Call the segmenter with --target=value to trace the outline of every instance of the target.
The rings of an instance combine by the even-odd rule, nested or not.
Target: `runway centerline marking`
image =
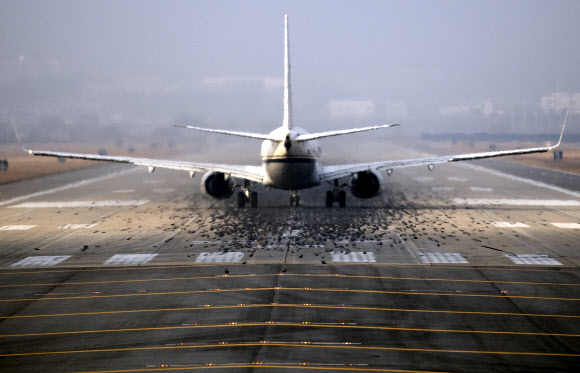
[[[98,225],[98,223],[93,223],[95,224],[66,224],[59,227],[60,230],[66,230],[70,229],[74,230],[79,229],[89,229],[94,227]]]
[[[12,198],[8,200],[0,201],[0,206],[1,206],[18,202],[28,199],[58,192],[87,185],[92,183],[106,180],[121,176],[138,171],[140,168],[132,168],[132,169],[116,172],[111,173],[106,175],[94,178],[82,180],[77,182],[70,183],[59,187],[48,189],[41,191],[17,197]]]
[[[8,231],[11,230],[28,230],[38,226],[39,225],[6,225],[8,226],[4,226],[0,227],[0,230]]]
[[[7,208],[65,208],[88,207],[117,207],[140,206],[149,202],[149,200],[102,200],[100,201],[69,201],[47,202],[28,202],[16,205],[10,206]]]
[[[471,187],[469,188],[471,191],[480,192],[492,192],[494,191],[493,188],[485,187]]]
[[[506,228],[527,228],[531,227],[529,225],[522,222],[492,222],[492,223],[495,227]]]
[[[81,316],[89,316],[113,314],[155,312],[178,312],[182,311],[228,309],[259,308],[265,308],[269,307],[276,308],[307,308],[318,309],[341,310],[371,311],[376,312],[400,312],[458,314],[475,315],[498,316],[550,317],[559,318],[580,318],[580,315],[531,314],[527,313],[486,312],[484,311],[465,311],[443,310],[410,309],[374,307],[347,306],[329,305],[311,304],[307,305],[301,304],[270,304],[221,305],[212,305],[193,307],[128,310],[102,311],[75,313],[53,314],[25,315],[0,316],[0,319],[33,318],[56,317]]]
[[[580,286],[580,283],[562,283],[540,282],[509,281],[493,280],[480,280],[464,279],[442,278],[401,277],[387,276],[354,275],[334,274],[313,274],[271,273],[269,274],[251,274],[202,276],[186,277],[159,278],[145,279],[120,280],[98,281],[73,282],[55,283],[41,283],[19,284],[0,285],[0,288],[7,287],[49,286],[87,285],[94,284],[106,284],[125,283],[144,282],[167,281],[199,280],[204,279],[213,279],[220,280],[235,279],[251,277],[275,277],[279,276],[294,277],[311,277],[338,279],[366,279],[424,281],[460,282],[475,283],[517,284],[528,285],[544,285],[567,286]]]
[[[375,346],[362,346],[346,345],[339,342],[335,345],[310,343],[310,344],[293,343],[259,342],[234,342],[236,343],[218,344],[219,343],[211,344],[168,346],[140,347],[114,348],[85,350],[75,350],[36,352],[0,354],[0,357],[35,356],[42,355],[70,354],[83,353],[109,352],[132,351],[148,351],[178,349],[196,349],[219,348],[258,347],[295,347],[325,349],[362,350],[397,351],[422,352],[449,353],[479,354],[500,355],[556,356],[569,357],[580,357],[580,354],[557,353],[551,352],[529,352],[507,351],[456,350],[452,349],[405,348],[397,347]]]
[[[580,223],[549,223],[559,228],[570,229],[580,229]]]
[[[571,301],[579,301],[580,298],[537,297],[533,296],[477,294],[455,293],[437,293],[414,291],[393,291],[377,290],[355,289],[339,289],[317,288],[302,288],[280,287],[267,287],[263,288],[248,288],[226,289],[202,290],[177,291],[171,292],[139,293],[84,296],[58,297],[34,298],[0,299],[0,302],[35,301],[52,301],[61,300],[84,299],[118,298],[123,297],[152,296],[156,296],[182,294],[227,293],[234,292],[266,291],[283,291],[330,292],[361,293],[368,294],[392,294],[409,295],[467,297],[496,298],[508,298],[527,299],[548,300]]]
[[[438,333],[457,333],[480,334],[530,335],[535,336],[580,337],[580,334],[554,333],[532,332],[506,331],[479,330],[449,329],[412,328],[408,327],[393,327],[373,325],[341,325],[337,324],[333,325],[326,323],[311,323],[305,324],[301,322],[287,322],[265,321],[263,322],[245,322],[192,325],[132,328],[114,329],[89,330],[51,332],[12,334],[0,335],[0,338],[36,336],[61,335],[103,333],[130,332],[142,331],[165,330],[197,329],[218,328],[234,328],[264,326],[294,327],[303,328],[355,329],[393,331],[429,332]]]

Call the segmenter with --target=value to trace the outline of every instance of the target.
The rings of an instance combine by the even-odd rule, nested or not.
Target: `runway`
[[[349,195],[346,209],[324,207],[324,186],[302,192],[300,208],[289,208],[287,192],[259,189],[259,209],[237,209],[234,199],[216,202],[201,195],[198,174],[192,181],[185,173],[110,165],[0,186],[0,316],[0,366],[3,372],[31,372],[236,371],[360,371],[405,372],[574,371],[580,356],[579,271],[580,191],[483,168],[477,164],[439,166],[432,173],[422,167],[397,171],[385,180],[387,189],[378,198],[360,201]]]

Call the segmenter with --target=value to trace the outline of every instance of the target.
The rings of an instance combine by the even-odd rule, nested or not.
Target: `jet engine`
[[[210,171],[205,174],[202,178],[201,183],[201,187],[202,193],[208,196],[219,199],[225,199],[229,198],[233,194],[234,188],[234,184],[232,179],[228,177],[223,173]]]
[[[365,199],[373,197],[381,194],[383,187],[383,180],[382,176],[379,172],[370,170],[368,171],[363,171],[353,174],[350,184],[352,193],[355,197]]]

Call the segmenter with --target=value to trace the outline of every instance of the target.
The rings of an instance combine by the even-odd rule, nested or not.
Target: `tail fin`
[[[286,130],[290,130],[293,128],[292,113],[291,84],[290,86],[290,65],[289,42],[288,19],[288,15],[285,15],[285,46],[284,69],[284,109],[283,126]]]

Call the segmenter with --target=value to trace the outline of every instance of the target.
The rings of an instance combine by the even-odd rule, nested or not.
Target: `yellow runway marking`
[[[484,312],[480,311],[462,311],[440,310],[408,309],[372,307],[342,306],[322,305],[276,304],[251,304],[249,305],[214,305],[195,307],[167,308],[157,309],[124,310],[75,313],[51,314],[27,315],[17,315],[0,317],[0,319],[27,318],[53,317],[98,315],[147,312],[162,312],[200,310],[231,309],[244,308],[282,307],[293,308],[308,308],[321,309],[344,310],[374,311],[391,312],[407,312],[430,313],[461,314],[508,316],[543,317],[568,318],[580,318],[580,316],[576,315],[537,314],[521,313]]]
[[[305,370],[319,370],[342,371],[384,372],[403,373],[446,373],[448,372],[430,371],[404,370],[396,369],[374,368],[364,367],[366,368],[343,367],[339,367],[335,366],[331,367],[313,366],[285,365],[267,364],[225,364],[223,365],[202,366],[196,367],[178,367],[156,368],[139,369],[119,370],[95,371],[74,372],[77,373],[124,373],[137,372],[160,371],[196,370],[217,369],[230,369],[241,368],[264,369],[282,369]]]
[[[176,350],[183,349],[231,348],[248,347],[293,347],[323,349],[360,350],[391,351],[420,352],[449,353],[503,355],[553,356],[570,357],[580,357],[580,354],[573,354],[546,352],[525,352],[503,351],[460,350],[431,349],[423,348],[409,348],[370,346],[336,345],[326,345],[291,343],[261,343],[251,342],[249,343],[206,344],[199,345],[144,347],[112,348],[104,349],[79,350],[57,351],[0,354],[0,357],[33,356],[44,355],[71,354],[84,353],[134,351]]]
[[[539,332],[494,331],[478,330],[431,329],[425,328],[413,328],[357,325],[334,325],[314,323],[305,324],[301,323],[275,322],[237,322],[235,323],[224,323],[218,324],[196,325],[157,327],[136,328],[114,329],[73,331],[34,333],[0,335],[0,338],[14,337],[35,336],[62,335],[100,333],[127,332],[162,330],[197,329],[218,328],[234,328],[245,327],[268,326],[277,326],[307,328],[353,329],[392,331],[434,332],[437,333],[462,333],[485,334],[525,335],[540,336],[580,337],[580,334],[545,333]]]
[[[159,266],[152,265],[139,267],[105,268],[79,269],[45,270],[33,271],[21,269],[15,269],[10,272],[0,272],[0,275],[8,275],[31,274],[43,273],[90,272],[122,271],[135,270],[168,269],[210,267],[222,267],[226,265],[230,267],[243,265],[240,263],[233,263],[221,264],[209,263],[207,264],[177,265]],[[580,270],[572,268],[541,269],[519,268],[476,267],[464,266],[410,265],[401,265],[389,264],[374,263],[370,264],[363,264],[366,266],[388,267],[399,268],[412,268],[430,270],[442,269],[465,270],[479,270],[502,271],[547,272],[574,273],[578,274]],[[346,266],[357,265],[361,265],[356,263],[332,263],[338,266],[342,265]],[[284,264],[288,267],[295,266],[312,265],[312,263],[307,263],[303,264]],[[251,265],[269,265],[272,263],[255,263]]]
[[[21,284],[0,285],[0,288],[7,287],[47,286],[58,286],[81,285],[123,283],[152,282],[163,281],[178,281],[191,280],[214,279],[232,279],[254,277],[311,277],[339,279],[341,278],[348,279],[367,279],[425,281],[457,282],[480,283],[512,284],[531,285],[545,285],[568,286],[580,286],[580,283],[560,283],[538,282],[508,281],[482,280],[461,279],[441,278],[394,277],[388,276],[343,275],[339,274],[277,274],[261,274],[223,275],[187,277],[164,278],[125,280],[95,281],[59,283],[43,283]]]
[[[525,296],[500,295],[480,294],[450,293],[431,293],[407,291],[393,291],[375,290],[353,289],[337,289],[315,288],[300,288],[269,287],[265,288],[251,288],[229,289],[203,290],[180,291],[172,292],[142,293],[84,296],[62,297],[30,298],[0,299],[0,302],[33,301],[48,301],[78,299],[96,299],[125,297],[148,296],[170,295],[183,294],[220,293],[254,291],[270,291],[274,290],[291,291],[326,292],[367,293],[365,294],[390,294],[413,295],[440,296],[469,297],[500,298],[548,300],[573,301],[578,301],[580,299],[576,298],[543,297]]]

